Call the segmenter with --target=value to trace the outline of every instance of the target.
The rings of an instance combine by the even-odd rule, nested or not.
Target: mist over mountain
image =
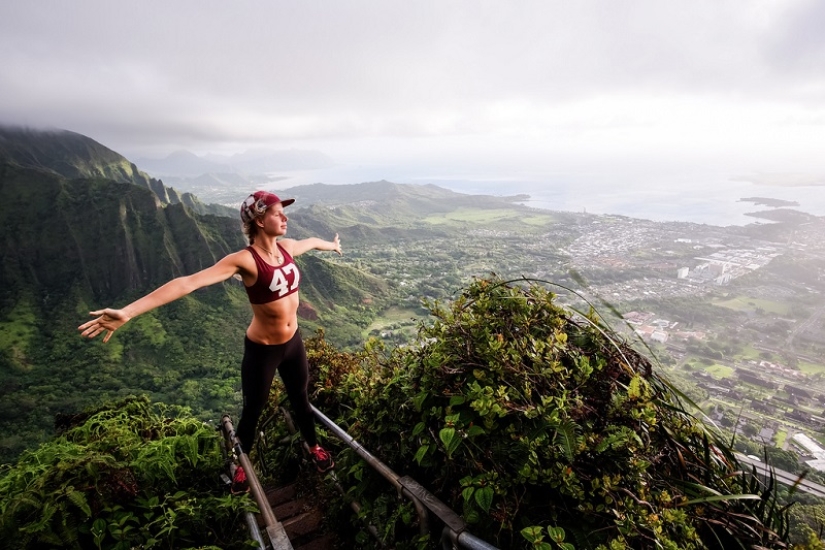
[[[306,150],[286,150],[282,151],[252,150],[228,156],[212,154],[202,157],[188,151],[175,151],[163,159],[139,158],[135,163],[148,172],[158,176],[168,176],[191,177],[214,173],[234,173],[248,176],[258,174],[283,171],[326,168],[334,165],[334,161],[322,152]]]
[[[278,151],[253,150],[230,156],[210,154],[202,157],[188,151],[177,151],[161,159],[142,158],[137,160],[136,164],[156,177],[163,177],[167,183],[179,189],[199,196],[206,202],[228,206],[240,203],[247,194],[256,189],[270,189],[273,183],[286,178],[283,174],[298,170],[313,170],[334,166],[333,160],[321,152],[296,150]]]
[[[172,153],[161,159],[142,158],[135,160],[143,169],[153,174],[160,176],[195,176],[210,173],[231,172],[232,170],[228,163],[217,160],[213,161],[202,158],[188,151],[183,150]]]
[[[167,203],[172,202],[167,191],[163,190],[159,181],[138,170],[136,166],[114,151],[83,135],[65,130],[37,130],[19,127],[0,126],[0,160],[16,163],[24,167],[37,168],[50,171],[67,178],[102,177],[118,182],[127,182],[152,189],[162,202]]]

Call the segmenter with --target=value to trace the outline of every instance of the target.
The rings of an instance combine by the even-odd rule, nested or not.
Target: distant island
[[[798,224],[809,223],[817,217],[800,211],[785,209],[775,209],[763,211],[747,213],[744,215],[748,216],[778,222]]]
[[[773,208],[792,207],[797,207],[801,205],[795,201],[788,201],[779,199],[760,197],[748,197],[746,198],[740,198],[738,202],[751,202],[758,206],[763,205]]]
[[[757,185],[785,187],[812,186],[821,186],[825,185],[825,181],[821,175],[817,175],[804,173],[759,173],[761,174],[743,175],[729,178],[734,181],[745,181]]]

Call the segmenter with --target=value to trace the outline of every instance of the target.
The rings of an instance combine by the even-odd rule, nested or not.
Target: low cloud
[[[515,167],[550,165],[558,159],[661,163],[726,162],[738,172],[807,170],[821,162],[815,145],[825,139],[822,102],[825,43],[821,30],[825,11],[820,2],[762,0],[743,10],[741,2],[708,0],[680,4],[643,2],[505,3],[491,1],[299,3],[221,2],[184,0],[148,6],[83,0],[70,3],[11,2],[0,5],[0,98],[0,122],[61,127],[85,134],[127,154],[157,156],[179,149],[228,152],[254,146],[317,148],[346,161],[391,159],[415,162],[496,158]]]

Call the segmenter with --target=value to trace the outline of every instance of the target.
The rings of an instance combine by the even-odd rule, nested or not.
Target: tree
[[[793,473],[797,473],[799,470],[799,463],[797,455],[791,451],[781,449],[774,447],[766,447],[765,451],[766,451],[768,462],[777,468]]]

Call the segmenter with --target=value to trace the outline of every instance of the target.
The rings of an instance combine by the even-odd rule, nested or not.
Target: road
[[[811,494],[820,498],[825,498],[825,486],[813,482],[806,479],[799,481],[799,476],[773,467],[769,467],[764,463],[759,460],[755,460],[736,452],[736,457],[741,463],[751,465],[756,468],[757,473],[768,476],[773,472],[775,479],[782,484],[790,486],[797,485],[798,490]]]
[[[798,324],[789,334],[785,342],[785,346],[790,353],[795,353],[793,342],[796,336],[802,332],[816,325],[825,312],[825,305],[817,310],[806,320]]]

